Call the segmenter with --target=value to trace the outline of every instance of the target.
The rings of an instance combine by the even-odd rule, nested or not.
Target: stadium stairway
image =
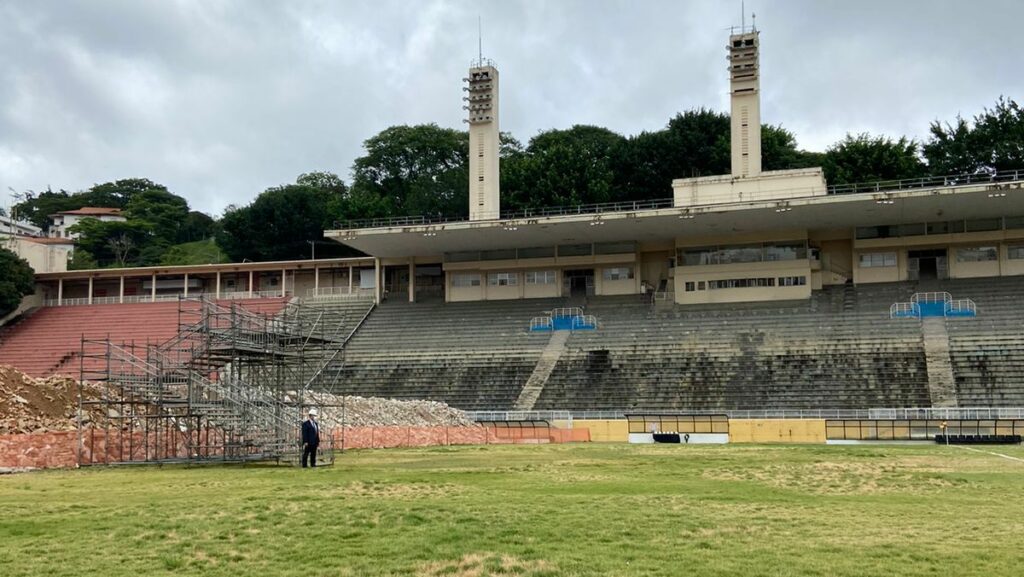
[[[59,373],[77,376],[79,372],[79,354],[82,339],[109,339],[115,343],[158,344],[172,338],[178,333],[179,304],[176,300],[152,303],[87,305],[59,307],[42,307],[20,322],[6,329],[0,345],[0,363],[13,366],[32,376],[43,377]],[[242,305],[251,311],[269,315],[277,314],[286,303],[284,298],[246,300]]]

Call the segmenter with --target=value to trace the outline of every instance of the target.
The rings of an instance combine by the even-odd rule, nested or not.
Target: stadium
[[[728,35],[731,173],[676,179],[664,199],[503,212],[500,186],[499,69],[487,59],[476,60],[464,79],[469,130],[469,219],[438,215],[338,222],[324,237],[363,253],[363,257],[38,272],[36,290],[0,327],[0,362],[35,380],[58,379],[75,425],[63,431],[0,435],[0,467],[93,469],[32,476],[0,479],[0,503],[15,513],[69,516],[68,532],[110,523],[120,504],[138,515],[92,552],[74,553],[100,572],[288,571],[278,560],[299,554],[319,561],[315,574],[519,575],[674,574],[684,562],[706,574],[933,574],[956,567],[965,574],[1003,574],[1022,560],[1005,538],[1019,531],[1019,515],[1007,511],[1019,500],[1024,424],[1024,342],[1019,294],[1024,284],[1024,170],[938,176],[830,186],[821,168],[762,171],[759,31],[745,26]],[[334,466],[284,500],[274,498],[298,471],[300,426],[311,407],[324,417],[320,461]],[[46,525],[25,521],[1,526],[21,549],[0,547],[0,561],[29,576],[37,568],[24,553]],[[144,552],[114,568],[104,556],[117,538]],[[405,415],[353,420],[366,398],[392,400],[371,410]],[[333,528],[308,545],[299,536],[306,521]],[[411,417],[427,401],[444,417]],[[295,516],[307,501],[322,505],[315,513]],[[12,387],[5,405],[28,401]],[[61,575],[81,560],[60,557]],[[76,495],[46,500],[63,486]],[[90,485],[93,470],[105,486]]]

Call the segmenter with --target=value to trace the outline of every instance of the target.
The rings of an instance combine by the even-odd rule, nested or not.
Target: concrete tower
[[[464,99],[467,103],[469,131],[469,208],[470,220],[491,220],[500,218],[499,162],[498,83],[498,72],[491,61],[481,58],[470,67],[468,77],[463,80],[468,84],[464,88],[468,95]]]
[[[730,35],[728,49],[731,97],[731,176],[735,178],[746,178],[759,176],[761,172],[761,147],[759,87],[759,33],[753,26],[749,28],[741,27],[740,32]]]

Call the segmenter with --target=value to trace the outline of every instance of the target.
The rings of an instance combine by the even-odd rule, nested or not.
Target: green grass
[[[370,576],[740,575],[749,576],[836,575],[864,576],[1015,575],[1024,567],[1024,464],[949,446],[724,446],[719,447],[594,445],[472,447],[348,452],[332,468],[315,471],[264,466],[152,467],[43,472],[0,477],[0,574],[9,577],[28,575],[80,575]],[[994,448],[996,452],[1024,456],[1020,448]]]
[[[231,262],[230,257],[220,249],[214,240],[208,239],[175,245],[169,248],[161,259],[161,265],[197,265],[214,264]]]

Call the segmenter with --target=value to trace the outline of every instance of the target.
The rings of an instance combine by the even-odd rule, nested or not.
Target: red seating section
[[[0,364],[11,365],[32,376],[43,377],[59,373],[76,376],[79,371],[78,352],[81,348],[81,338],[98,339],[110,338],[113,343],[159,344],[173,337],[178,331],[178,301],[138,304],[114,304],[41,308],[24,320],[5,330],[0,337]],[[277,314],[287,302],[286,297],[245,301],[240,304],[251,311],[271,315]]]

